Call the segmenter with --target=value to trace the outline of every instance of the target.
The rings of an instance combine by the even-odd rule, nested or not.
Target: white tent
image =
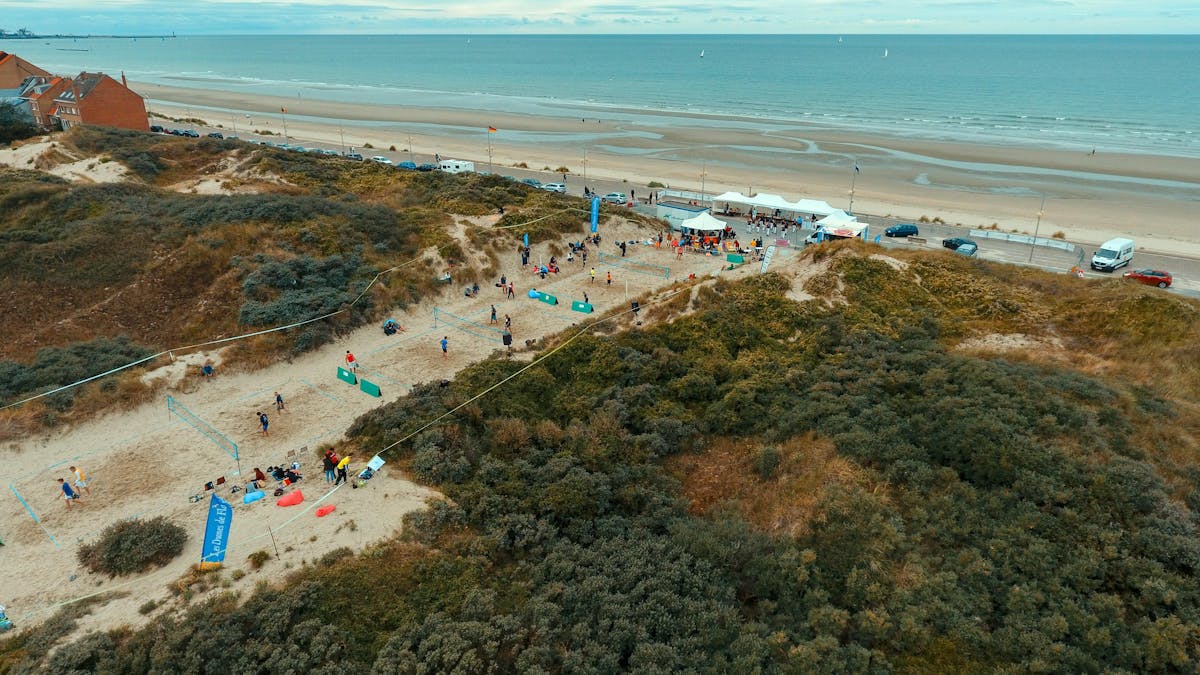
[[[856,217],[846,213],[839,209],[835,209],[834,211],[818,221],[817,224],[827,227],[844,225],[846,224],[857,223]]]
[[[791,204],[791,211],[801,213],[806,213],[827,216],[838,210],[828,204],[824,201],[809,199],[802,199]]]
[[[696,216],[680,222],[680,228],[707,232],[722,231],[728,226],[725,222],[712,216],[708,212],[703,212]]]
[[[730,191],[731,192],[726,192],[712,198],[712,202],[723,202],[741,204],[747,204],[747,197],[741,193]]]

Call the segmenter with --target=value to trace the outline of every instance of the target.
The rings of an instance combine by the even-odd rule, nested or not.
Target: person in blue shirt
[[[58,481],[62,490],[68,508],[72,507],[72,502],[76,501],[80,499],[79,494],[75,492],[70,483],[59,477]]]
[[[448,336],[444,336],[440,342],[441,349],[443,353],[443,357],[446,358],[448,355]]]

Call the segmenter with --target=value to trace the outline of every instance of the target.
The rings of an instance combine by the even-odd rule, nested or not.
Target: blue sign
[[[591,232],[596,233],[598,229],[598,221],[600,202],[600,197],[594,197],[592,201],[591,210]]]
[[[526,234],[525,232],[523,242],[524,240],[524,246],[527,247],[529,246],[529,237],[527,233]]]
[[[203,544],[201,565],[221,563],[224,559],[227,547],[232,518],[232,508],[230,504],[215,494],[213,494],[210,502],[210,506]]]

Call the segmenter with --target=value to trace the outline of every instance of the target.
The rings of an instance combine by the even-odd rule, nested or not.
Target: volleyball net
[[[479,323],[436,307],[433,309],[434,326],[441,324],[484,339],[502,343],[505,331],[499,328]]]

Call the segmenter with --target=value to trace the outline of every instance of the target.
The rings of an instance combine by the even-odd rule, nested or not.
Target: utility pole
[[[411,135],[410,133],[407,137],[408,143],[408,149],[409,153],[410,161],[414,161],[412,159],[412,140]]]
[[[286,115],[286,107],[281,106],[281,116],[284,129],[285,143],[289,139],[289,135],[287,130]]]
[[[854,160],[852,173],[851,176],[851,182],[849,192],[849,204],[847,212],[849,214],[853,214],[853,203],[855,188],[855,184],[856,178],[860,170],[857,160]]]
[[[343,126],[339,120],[339,134],[341,149],[341,154],[344,156],[346,152],[344,140],[344,133]]]
[[[706,168],[706,160],[702,160],[702,170],[700,175],[702,183],[701,192],[701,202],[706,201],[706,177],[707,173]]]
[[[1028,261],[1032,263],[1032,259],[1036,246],[1036,242],[1040,228],[1040,221],[1044,213],[1045,193],[1042,193],[1041,202],[1037,215],[1037,219],[1035,227],[1035,232],[1033,240],[1031,244],[1030,252]]]

